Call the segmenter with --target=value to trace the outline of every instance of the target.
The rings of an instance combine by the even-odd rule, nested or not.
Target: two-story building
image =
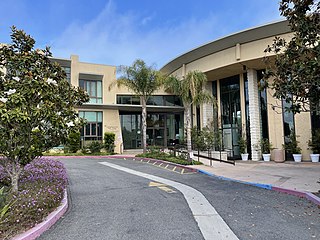
[[[140,99],[125,88],[118,88],[116,87],[109,89],[109,85],[116,80],[116,67],[105,65],[80,62],[78,56],[72,55],[70,59],[64,59],[54,58],[53,60],[59,63],[63,68],[67,75],[67,80],[74,86],[78,86],[86,90],[90,97],[90,101],[78,108],[79,116],[87,119],[87,124],[83,129],[81,133],[81,138],[84,144],[89,141],[96,140],[102,140],[105,132],[112,132],[116,134],[115,146],[115,152],[121,152],[125,149],[132,149],[141,148],[141,108]],[[158,91],[155,95],[150,97],[147,103],[147,144],[166,146],[170,143],[181,137],[183,133],[183,109],[182,104],[179,98],[168,94],[162,91]]]

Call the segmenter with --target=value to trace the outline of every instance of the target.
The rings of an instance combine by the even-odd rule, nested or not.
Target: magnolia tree
[[[275,54],[275,57],[266,57],[267,67],[265,75],[266,82],[268,87],[268,78],[273,77],[273,81],[269,86],[275,90],[274,96],[279,99],[284,99],[286,102],[291,103],[290,111],[294,113],[298,113],[302,111],[313,111],[319,102],[320,88],[320,4],[319,0],[281,0],[279,9],[282,16],[287,18],[290,28],[293,33],[293,36],[290,41],[286,41],[284,38],[276,37],[272,45],[268,46],[265,52]]]
[[[20,174],[24,166],[36,158],[41,156],[43,152],[64,142],[69,133],[74,130],[79,128],[84,122],[78,118],[74,107],[88,101],[88,96],[82,89],[73,87],[67,82],[65,73],[59,65],[50,59],[51,53],[48,47],[44,50],[34,49],[35,40],[33,38],[22,31],[12,27],[12,35],[11,33],[12,44],[0,46],[0,152],[3,156],[0,163],[11,178],[12,191],[18,191],[18,183]]]

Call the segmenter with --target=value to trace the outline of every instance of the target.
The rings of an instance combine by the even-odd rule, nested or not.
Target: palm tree
[[[146,104],[148,99],[160,86],[160,72],[156,70],[151,66],[147,66],[143,60],[138,59],[133,62],[132,66],[119,66],[118,71],[121,75],[116,81],[112,82],[109,86],[109,90],[115,86],[119,87],[124,86],[126,87],[135,94],[140,97],[142,108],[142,138],[143,152],[146,153],[146,136],[147,122],[146,124],[147,111]]]
[[[166,91],[181,97],[184,107],[184,113],[186,121],[187,148],[188,154],[188,160],[191,161],[193,156],[191,138],[191,109],[192,105],[198,106],[204,103],[214,103],[215,101],[214,97],[208,92],[203,89],[204,84],[207,82],[207,78],[205,74],[199,71],[191,71],[185,76],[180,79],[173,76],[168,77],[164,82],[164,87]]]

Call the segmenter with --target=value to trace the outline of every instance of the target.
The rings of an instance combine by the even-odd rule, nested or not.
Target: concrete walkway
[[[317,193],[320,189],[320,183],[316,183],[320,180],[320,163],[303,162],[299,163],[291,162],[288,161],[283,163],[267,162],[260,161],[258,162],[238,160],[234,167],[234,165],[212,161],[212,166],[204,165],[200,165],[190,166],[193,168],[200,169],[218,176],[221,176],[243,181],[265,184],[270,184],[277,187],[280,187],[295,190]]]
[[[261,161],[257,162],[251,161],[236,161],[236,166],[222,162],[212,161],[212,167],[209,161],[204,159],[199,159],[206,165],[195,165],[190,167],[206,171],[215,175],[234,179],[248,182],[252,182],[264,184],[270,184],[274,186],[300,191],[316,193],[320,190],[320,172],[320,163],[304,162],[296,163],[291,161],[287,161],[283,163],[276,163],[272,161],[268,162]],[[123,153],[126,155],[130,155],[134,156],[136,154],[141,153],[141,150],[130,150]]]

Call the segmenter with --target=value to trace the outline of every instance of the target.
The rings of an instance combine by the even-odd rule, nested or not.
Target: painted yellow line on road
[[[177,192],[173,190],[168,187],[164,186],[159,186],[158,188],[168,193],[174,193]]]
[[[154,187],[165,186],[165,184],[156,182],[150,182],[149,185],[149,187]]]
[[[159,188],[159,189],[164,191],[168,193],[174,193],[177,192],[172,189],[168,187],[167,186],[167,185],[161,183],[155,182],[150,182],[148,186],[151,187],[155,187]]]

